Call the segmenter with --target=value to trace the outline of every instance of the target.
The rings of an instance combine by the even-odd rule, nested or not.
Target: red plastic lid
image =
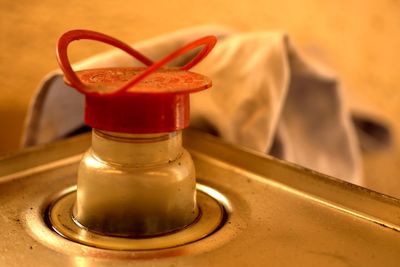
[[[155,63],[132,48],[118,40],[103,34],[86,30],[74,30],[66,33],[59,39],[57,50],[57,56],[59,64],[65,75],[65,82],[85,95],[86,100],[85,113],[85,123],[94,128],[116,132],[133,133],[155,133],[176,131],[187,127],[189,123],[189,94],[211,87],[211,81],[207,76],[187,71],[201,61],[212,49],[216,42],[216,38],[212,36],[203,37],[181,48]],[[137,67],[92,69],[79,71],[75,73],[72,69],[67,54],[68,43],[80,39],[86,39],[95,40],[106,43],[121,49],[148,66],[141,68]],[[161,68],[167,63],[190,50],[199,46],[204,46],[196,56],[184,66],[179,68]]]

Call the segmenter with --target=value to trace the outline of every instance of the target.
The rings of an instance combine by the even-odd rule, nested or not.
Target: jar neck
[[[110,164],[125,165],[133,167],[144,166],[149,166],[163,164],[176,160],[183,153],[182,142],[182,132],[179,131],[167,133],[151,134],[129,134],[104,131],[93,129],[92,138],[92,154],[101,160]]]

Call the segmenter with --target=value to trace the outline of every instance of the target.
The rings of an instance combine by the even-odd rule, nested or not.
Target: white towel
[[[351,116],[343,98],[338,81],[334,75],[315,63],[305,59],[294,47],[285,33],[279,32],[265,32],[243,33],[217,26],[206,26],[182,30],[132,45],[138,50],[153,60],[157,60],[181,46],[199,37],[212,34],[217,36],[220,42],[206,59],[192,70],[208,76],[214,81],[212,89],[191,96],[191,125],[218,135],[228,141],[271,154],[279,158],[358,184],[362,185],[361,163],[358,142],[351,120]],[[61,71],[57,70],[45,77],[32,102],[26,122],[23,144],[27,146],[50,142],[65,137],[83,126],[84,97],[73,89],[64,84]],[[140,64],[129,56],[116,49],[88,59],[74,66],[75,70],[101,67],[132,66]],[[191,53],[174,62],[178,66],[188,60],[195,53]]]

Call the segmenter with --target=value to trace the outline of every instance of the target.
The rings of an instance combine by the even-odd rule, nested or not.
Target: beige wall
[[[287,31],[294,41],[303,51],[318,58],[337,72],[349,89],[347,93],[353,106],[366,103],[379,114],[390,122],[396,135],[400,133],[400,0],[383,0],[321,1],[315,0],[287,1],[247,0],[186,1],[180,0],[158,1],[124,1],[66,0],[62,1],[42,0],[22,0],[14,1],[0,0],[1,35],[0,42],[0,82],[1,86],[0,103],[0,116],[1,128],[0,154],[17,149],[27,105],[39,81],[48,71],[57,68],[55,58],[54,47],[57,37],[66,30],[74,28],[87,28],[107,33],[129,42],[133,42],[178,28],[207,23],[218,23],[235,27],[241,30],[272,30],[281,29]],[[366,172],[370,175],[381,175],[383,171],[373,165],[378,161],[381,165],[400,166],[399,138],[396,139],[397,148],[378,155],[365,155],[367,163]],[[77,60],[108,48],[89,43],[72,49],[72,59]],[[393,179],[396,186],[400,184]],[[394,176],[396,172],[387,175]]]

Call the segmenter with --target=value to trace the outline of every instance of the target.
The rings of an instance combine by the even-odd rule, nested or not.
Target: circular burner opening
[[[197,184],[197,200],[200,212],[196,221],[182,229],[167,234],[143,238],[113,236],[91,231],[75,222],[73,216],[73,208],[76,197],[76,190],[72,190],[64,194],[53,202],[46,213],[46,219],[50,227],[60,235],[68,239],[78,243],[94,247],[115,250],[151,250],[175,247],[194,242],[202,239],[212,234],[222,227],[228,218],[229,212],[229,203],[225,197],[217,191],[204,185]]]

